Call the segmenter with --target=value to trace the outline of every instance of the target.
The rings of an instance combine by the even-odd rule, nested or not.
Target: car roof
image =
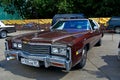
[[[57,21],[70,21],[81,20],[88,20],[90,19],[86,19],[82,18],[84,19],[60,19]]]
[[[89,22],[89,19],[83,19],[85,18],[81,19],[59,19],[56,23],[51,26],[53,26],[60,21],[70,21],[81,20],[88,20]]]
[[[72,19],[77,18],[84,18],[84,14],[56,14],[53,18],[57,17],[55,18],[59,17],[64,18],[69,18],[67,19],[72,18],[74,18]]]

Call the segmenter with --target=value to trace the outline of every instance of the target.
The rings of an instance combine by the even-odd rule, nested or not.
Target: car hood
[[[85,34],[86,33],[88,32],[84,30],[80,31],[76,30],[77,31],[73,30],[70,31],[71,30],[69,30],[67,31],[49,31],[39,32],[31,33],[24,35],[21,36],[16,38],[17,39],[22,41],[25,42],[40,43],[51,43],[49,44],[56,43],[62,43],[66,44],[70,43],[76,39],[76,38],[81,36]]]

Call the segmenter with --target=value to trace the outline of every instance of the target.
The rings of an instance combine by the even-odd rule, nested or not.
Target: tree
[[[120,9],[120,7],[117,5],[120,5],[120,1],[118,0],[99,0],[101,1],[97,0],[0,0],[0,6],[4,7],[4,10],[9,13],[12,14],[14,14],[16,10],[19,13],[22,18],[26,18],[27,19],[31,18],[33,19],[37,18],[35,19],[42,18],[52,18],[55,14],[60,13],[82,13],[86,15],[88,17],[101,17],[101,16],[103,17],[116,16],[120,15],[119,11]],[[112,8],[111,6],[112,4]]]

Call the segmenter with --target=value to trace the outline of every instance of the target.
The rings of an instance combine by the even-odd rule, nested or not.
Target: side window
[[[87,30],[91,30],[91,27],[89,22],[87,22]]]
[[[91,20],[90,19],[90,23],[93,30],[95,30],[94,27],[96,26],[94,22]]]

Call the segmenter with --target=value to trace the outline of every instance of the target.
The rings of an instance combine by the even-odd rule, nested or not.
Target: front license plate
[[[21,59],[21,63],[24,64],[32,66],[39,67],[39,61],[30,59],[22,58]]]

